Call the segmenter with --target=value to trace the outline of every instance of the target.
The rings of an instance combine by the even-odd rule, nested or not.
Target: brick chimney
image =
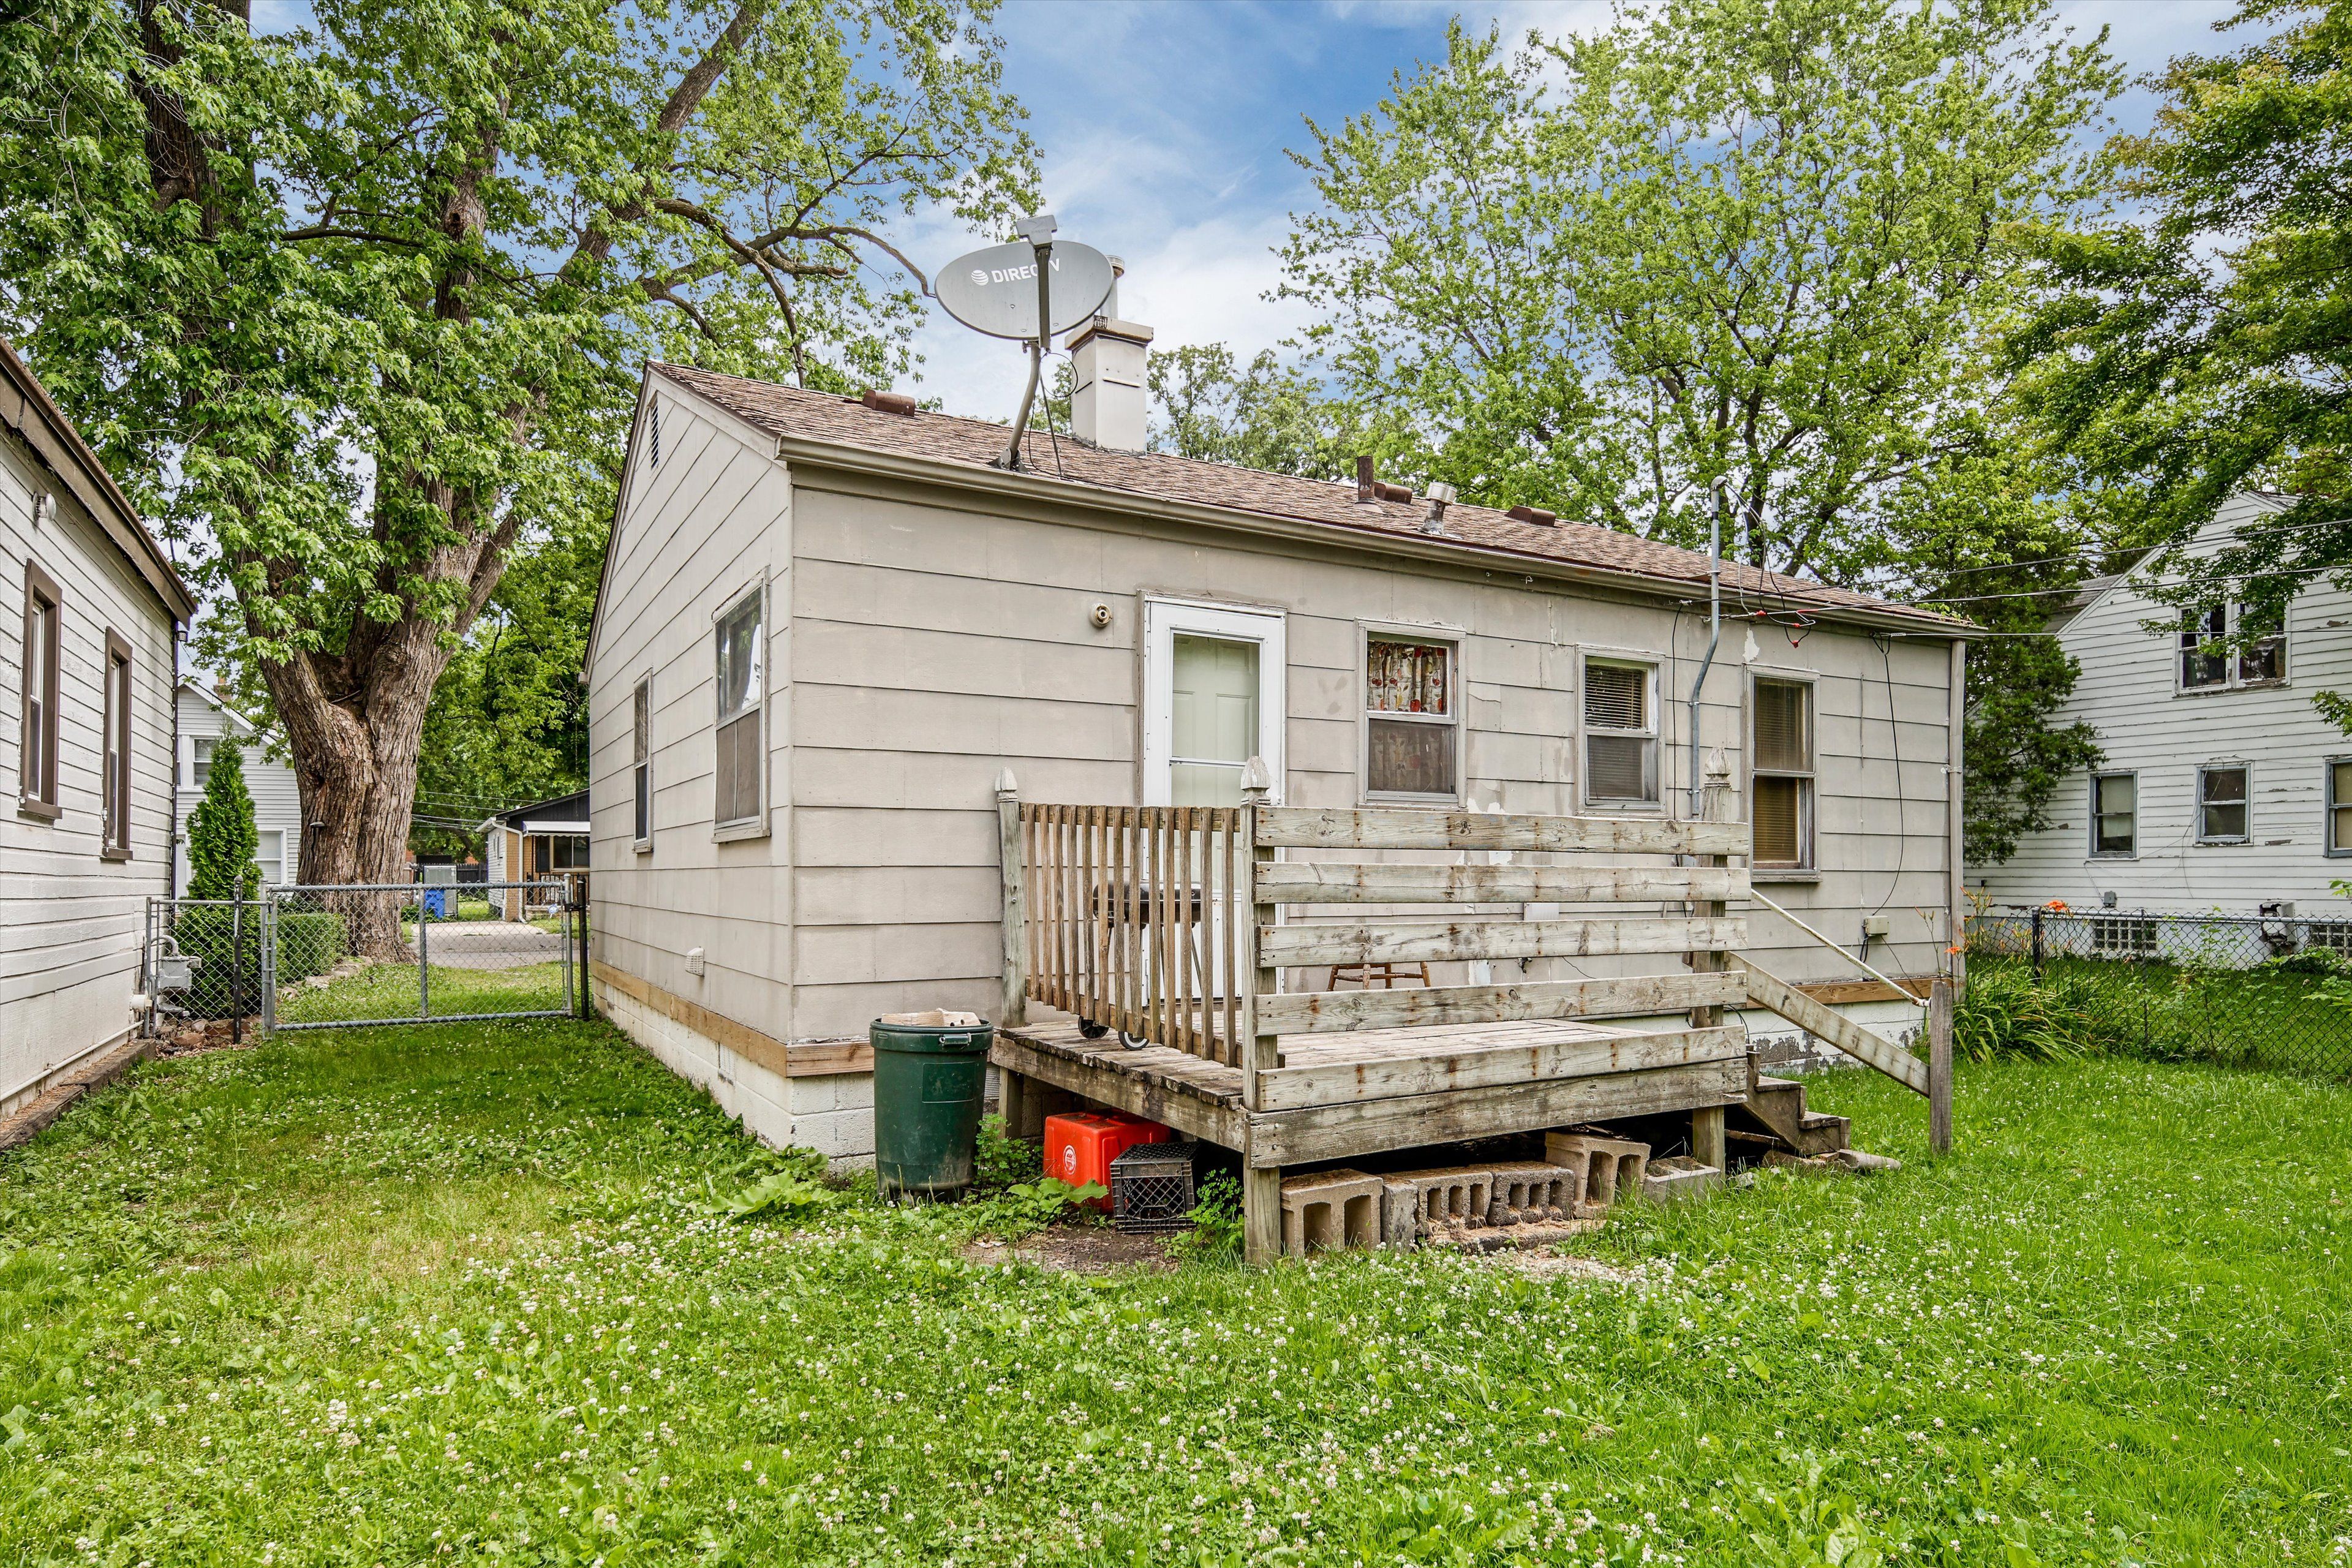
[[[1072,434],[1106,450],[1143,451],[1146,442],[1149,397],[1146,373],[1148,346],[1154,335],[1151,328],[1117,319],[1118,293],[1116,284],[1102,313],[1070,336],[1066,345],[1073,357],[1074,383],[1071,418]],[[1112,259],[1115,279],[1124,269],[1116,258]]]

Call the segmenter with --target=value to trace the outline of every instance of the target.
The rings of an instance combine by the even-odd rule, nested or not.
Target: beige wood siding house
[[[1390,802],[1528,813],[1685,815],[1692,752],[1684,703],[1707,639],[1706,557],[1591,526],[1517,520],[1485,508],[1358,499],[1358,489],[1030,435],[1022,472],[996,468],[1003,427],[661,365],[646,376],[589,651],[595,997],[612,1017],[764,1136],[852,1160],[871,1155],[870,1096],[859,1048],[877,1014],[921,1005],[994,1011],[1002,970],[995,782],[1009,768],[1025,800],[1175,805],[1238,801],[1240,763],[1265,756],[1282,804],[1341,806]],[[1930,974],[1957,896],[1956,623],[1818,584],[1727,567],[1727,628],[1704,696],[1698,746],[1730,767],[1727,815],[1745,817],[1760,776],[1778,866],[1757,872],[1771,897],[1859,950],[1866,916],[1886,921],[1869,957],[1885,971]],[[1858,973],[1760,906],[1752,920],[1766,963],[1792,980],[1851,983]],[[1905,1026],[1916,1013],[1890,1000],[1879,1014]],[[1572,973],[1546,958],[1528,977]]]
[[[0,816],[0,1116],[36,1098],[56,1075],[129,1034],[139,976],[145,899],[172,892],[175,638],[195,604],[121,490],[10,346],[0,345],[0,574],[16,611],[0,639],[0,684],[8,712],[0,728],[0,777],[11,797]]]

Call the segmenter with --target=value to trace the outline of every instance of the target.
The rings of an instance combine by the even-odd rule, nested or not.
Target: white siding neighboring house
[[[659,365],[642,389],[590,643],[593,990],[606,1015],[764,1138],[862,1163],[874,1149],[865,1029],[877,1014],[916,1006],[995,1010],[1003,965],[995,779],[1010,767],[1027,800],[1104,804],[1237,804],[1243,761],[1265,756],[1285,805],[1398,804],[1517,812],[1682,816],[1692,747],[1683,700],[1706,639],[1706,558],[1597,527],[1476,508],[1358,496],[1356,488],[1143,453],[1140,391],[1119,420],[1089,405],[1123,384],[1082,374],[1078,426],[1099,440],[1029,435],[1020,474],[991,466],[1007,438],[1000,426]],[[1856,943],[1871,921],[1873,963],[1909,977],[1933,973],[1958,893],[1951,729],[1960,623],[1837,590],[1727,567],[1727,581],[1794,624],[1728,627],[1703,704],[1698,748],[1728,753],[1734,817],[1764,802],[1758,881],[1809,920]],[[1759,907],[1750,917],[1759,958],[1793,982],[1853,983],[1857,972]],[[1130,342],[1138,371],[1148,331],[1099,321],[1085,333]],[[1527,979],[1571,978],[1570,960],[1530,962]],[[1919,1015],[1889,998],[1873,1016],[1904,1027]]]
[[[2330,890],[2333,879],[2352,877],[2352,742],[2312,708],[2314,691],[2352,689],[2352,598],[2323,579],[2309,580],[2289,603],[2279,638],[2251,653],[2204,652],[2183,632],[2180,614],[2148,596],[2146,566],[2101,584],[2057,631],[2061,643],[2081,663],[2077,689],[2052,722],[2090,721],[2106,755],[2096,772],[2067,778],[2053,803],[2054,826],[2025,837],[2005,865],[1969,868],[1969,888],[1997,905],[2036,905],[2058,899],[2075,910],[2097,910],[2111,896],[2116,909],[2156,912],[2258,914],[2265,904],[2292,903],[2300,918],[2352,917],[2352,905]],[[2288,504],[2280,498],[2252,492],[2231,499],[2200,535],[2195,550],[2210,553],[2240,531],[2260,529]],[[2216,610],[2236,626],[2234,604]]]
[[[147,898],[170,892],[176,638],[196,605],[125,497],[9,344],[0,341],[0,579],[19,613],[0,640],[0,686],[9,714],[0,728],[0,780],[12,799],[0,816],[0,1116],[35,1099],[59,1073],[131,1034]]]
[[[265,884],[281,884],[297,880],[304,826],[298,780],[290,766],[268,755],[269,738],[227,703],[209,683],[193,677],[181,681],[176,695],[179,732],[178,787],[175,819],[175,891],[184,894],[191,876],[187,843],[189,816],[204,797],[212,753],[223,736],[233,736],[239,746],[247,786],[254,803],[258,842],[256,856]]]

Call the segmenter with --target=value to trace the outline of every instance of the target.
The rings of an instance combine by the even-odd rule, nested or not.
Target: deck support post
[[[1726,1107],[1718,1105],[1695,1109],[1691,1114],[1691,1153],[1695,1161],[1720,1171],[1727,1169]]]
[[[1240,903],[1251,911],[1242,944],[1243,1010],[1239,1025],[1244,1109],[1252,1113],[1260,1108],[1260,1073],[1279,1065],[1278,1037],[1258,1031],[1256,997],[1277,992],[1279,969],[1262,965],[1258,931],[1276,922],[1278,908],[1256,901],[1257,868],[1275,859],[1275,850],[1257,845],[1256,825],[1260,811],[1267,805],[1273,779],[1264,758],[1253,756],[1244,769],[1239,827],[1246,848],[1243,860],[1252,881]],[[1250,1135],[1244,1135],[1243,1189],[1244,1263],[1254,1266],[1271,1264],[1282,1258],[1280,1167],[1259,1168],[1251,1163]]]
[[[1024,850],[1017,783],[1010,768],[1002,770],[994,785],[999,819],[999,843],[1002,888],[1002,989],[997,1022],[1000,1026],[1016,1027],[1025,1024],[1026,939],[1024,889]],[[1005,1100],[1008,1130],[1012,1127],[1012,1090],[1008,1075]]]
[[[1040,1085],[1012,1068],[1000,1067],[1000,1109],[1004,1136],[1013,1139],[1042,1139],[1045,1107]]]
[[[1244,1262],[1250,1266],[1264,1266],[1278,1261],[1283,1256],[1281,1227],[1281,1170],[1277,1167],[1260,1169],[1248,1164],[1246,1153],[1243,1171]]]
[[[1931,1149],[1938,1154],[1950,1152],[1952,1134],[1953,985],[1949,976],[1938,975],[1932,984],[1928,1014],[1929,1041],[1928,1067],[1929,1140]]]

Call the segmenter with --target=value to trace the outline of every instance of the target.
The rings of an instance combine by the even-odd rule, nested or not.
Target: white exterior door
[[[1265,758],[1273,783],[1272,798],[1279,800],[1284,774],[1283,736],[1286,688],[1284,616],[1278,612],[1244,611],[1183,601],[1147,600],[1143,797],[1145,805],[1238,806],[1243,768],[1253,755]]]

